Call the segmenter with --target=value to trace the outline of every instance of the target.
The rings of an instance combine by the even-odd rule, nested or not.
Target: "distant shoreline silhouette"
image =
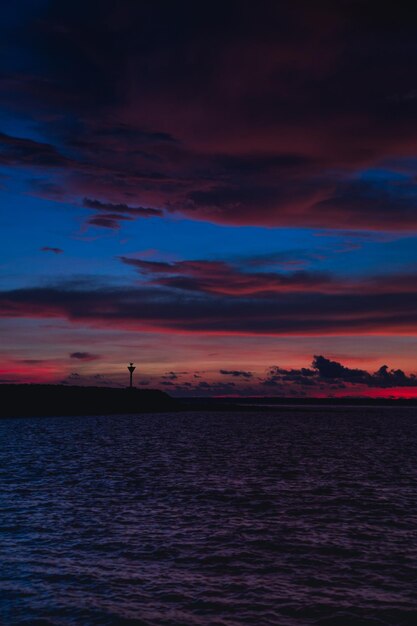
[[[104,415],[131,413],[197,411],[239,411],[244,412],[256,410],[266,411],[281,407],[289,409],[299,406],[327,407],[350,406],[402,406],[417,407],[417,399],[378,399],[361,397],[349,398],[318,398],[274,397],[210,398],[206,397],[188,398],[173,398],[163,391],[152,389],[97,387],[89,387],[43,384],[0,384],[0,417],[14,417]]]

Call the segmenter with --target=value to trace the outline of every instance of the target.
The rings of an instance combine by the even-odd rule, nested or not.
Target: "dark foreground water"
[[[12,419],[0,421],[0,561],[0,620],[1,624],[74,625],[105,624],[180,625],[290,625],[313,624],[334,626],[417,624],[417,413],[415,409],[333,408],[276,409],[273,413],[156,415],[136,416]]]

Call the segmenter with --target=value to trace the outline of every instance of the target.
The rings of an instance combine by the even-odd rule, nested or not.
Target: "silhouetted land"
[[[49,416],[90,415],[168,411],[175,410],[176,402],[168,394],[158,390],[121,389],[104,387],[89,387],[54,385],[38,385],[2,384],[0,388],[0,416]]]
[[[127,413],[194,411],[252,411],[255,407],[259,411],[268,411],[276,407],[296,408],[298,406],[404,406],[417,407],[417,399],[328,398],[204,398],[173,398],[164,392],[159,390],[99,387],[87,387],[58,385],[14,384],[2,384],[0,388],[0,417],[25,416],[105,415]]]
[[[404,406],[417,407],[417,398],[413,399],[379,398],[357,397],[330,398],[292,397],[245,397],[239,398],[235,397],[233,398],[182,398],[181,401],[188,407],[194,406],[198,410],[209,410],[211,409],[216,410],[221,404],[221,410],[227,410],[227,408],[252,410],[256,406],[257,410],[262,409],[268,410],[274,407],[285,406],[291,407],[300,406],[379,406]]]
[[[335,407],[417,407],[417,399],[399,399],[391,398],[385,399],[361,398],[357,397],[353,398],[294,398],[276,397],[260,398],[256,397],[228,398],[181,398],[181,411],[219,411],[226,412],[231,411],[248,412],[256,410],[258,412],[270,412],[278,409],[281,411],[290,411],[294,412],[307,410],[309,408],[320,407],[324,410],[330,410]]]

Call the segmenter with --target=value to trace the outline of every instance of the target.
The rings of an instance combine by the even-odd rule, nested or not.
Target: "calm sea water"
[[[277,409],[271,413],[158,415],[21,419],[0,421],[0,561],[0,622],[4,624],[70,625],[111,624],[178,625],[303,625],[356,626],[362,624],[417,625],[417,414],[416,409],[336,408]]]

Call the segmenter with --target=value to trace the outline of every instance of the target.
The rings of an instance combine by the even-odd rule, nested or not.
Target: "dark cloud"
[[[93,200],[88,198],[84,198],[83,205],[84,207],[110,213],[116,214],[120,213],[124,215],[129,215],[137,217],[151,217],[160,216],[164,213],[161,210],[147,207],[131,207],[125,204],[120,204],[104,203],[97,200]]]
[[[253,296],[277,292],[296,291],[332,291],[338,287],[330,275],[318,272],[297,271],[290,273],[247,272],[223,261],[211,261],[201,260],[179,261],[171,263],[154,261],[149,261],[126,257],[119,258],[125,264],[133,267],[145,276],[151,276],[151,284],[188,291],[228,295],[233,296]]]
[[[315,382],[314,378],[315,374],[314,370],[305,368],[297,369],[286,369],[275,366],[271,366],[268,371],[266,378],[262,381],[262,385],[275,387],[276,386],[284,386],[288,383],[292,383],[299,384],[303,386],[313,386]]]
[[[125,221],[131,221],[137,218],[162,216],[163,212],[159,209],[140,207],[132,207],[125,204],[118,204],[106,203],[88,198],[84,198],[83,203],[83,207],[99,211],[99,213],[87,220],[87,224],[100,227],[116,230],[120,228],[120,222]]]
[[[83,202],[83,206],[88,209],[93,209],[100,212],[98,214],[88,219],[87,222],[90,226],[98,226],[102,228],[109,228],[117,231],[120,227],[120,222],[127,221],[131,221],[138,218],[147,217],[161,217],[164,213],[159,209],[155,209],[147,207],[132,207],[125,204],[113,204],[110,202],[102,202],[88,198],[84,198]]]
[[[41,364],[45,362],[43,359],[19,359],[21,360],[16,360],[17,363],[23,363],[29,365],[37,365]]]
[[[164,376],[160,377],[164,380],[170,380],[168,381],[176,380],[178,379],[178,375],[175,372],[171,371],[172,372],[167,372]]]
[[[70,354],[70,358],[80,360],[87,361],[91,361],[96,360],[100,358],[100,356],[92,354],[88,352],[74,352]]]
[[[233,388],[235,387],[235,383],[231,382],[227,382],[229,383],[222,383],[214,384],[218,387],[220,387],[224,389]],[[201,381],[203,382],[198,383],[197,388],[202,389],[207,389],[213,387],[214,385],[205,381]]]
[[[190,396],[209,395],[257,396],[261,395],[291,397],[314,397],[326,395],[375,395],[380,390],[417,387],[417,376],[413,374],[406,375],[402,370],[391,369],[384,365],[373,373],[364,370],[354,369],[320,355],[314,357],[311,368],[288,369],[277,366],[271,366],[267,371],[265,376],[255,376],[251,373],[238,370],[220,370],[220,374],[233,376],[237,381],[225,383],[220,380],[202,380],[197,383],[193,382],[176,383],[172,381],[166,381],[162,384],[170,387],[173,394]]]
[[[39,249],[43,252],[50,252],[56,254],[60,254],[64,252],[63,249],[55,247],[52,247],[46,246]]]
[[[82,379],[81,375],[79,373],[75,372],[71,372],[70,374],[60,381],[59,380],[59,384],[68,384],[70,385],[79,384]]]
[[[303,387],[312,395],[318,390],[325,391],[358,388],[368,388],[383,389],[401,387],[417,387],[417,378],[415,374],[408,375],[398,369],[390,369],[385,364],[374,373],[370,373],[366,370],[350,368],[338,362],[320,355],[314,357],[311,368],[286,369],[275,366],[269,368],[266,376],[261,382],[261,386],[288,393],[293,388]]]
[[[322,356],[314,356],[313,366],[318,372],[320,377],[324,379],[341,379],[348,380],[351,382],[362,381],[364,375],[363,371],[358,369],[354,370],[345,367],[339,363],[328,359]]]
[[[408,161],[414,156],[417,137],[415,17],[408,9],[386,11],[382,6],[350,0],[335,5],[324,0],[312,4],[305,1],[245,3],[235,1],[202,3],[156,1],[147,3],[123,0],[119,2],[66,0],[32,9],[20,27],[5,31],[1,94],[6,107],[24,117],[35,118],[46,143],[0,134],[0,163],[46,169],[65,178],[63,187],[67,198],[78,203],[83,197],[100,198],[97,211],[142,218],[147,214],[130,212],[147,206],[182,214],[195,219],[225,224],[390,230],[417,229],[417,183]],[[115,228],[117,219],[92,217],[100,227]],[[377,182],[363,177],[364,171],[380,169],[382,178]],[[19,53],[19,73],[10,62],[17,48]]]
[[[127,257],[118,257],[123,263],[136,269],[147,284],[178,290],[207,294],[213,294],[241,298],[248,297],[267,298],[277,294],[291,293],[334,294],[359,294],[364,290],[373,295],[389,293],[415,293],[416,274],[412,272],[400,274],[383,275],[352,279],[338,277],[329,273],[303,270],[290,271],[291,265],[284,271],[253,271],[251,267],[273,266],[282,256],[272,254],[268,263],[268,256],[249,258],[243,259],[243,268],[238,260],[234,263],[222,261],[192,260],[170,262],[160,261],[149,261],[142,259]],[[344,245],[338,251],[345,250]]]
[[[335,380],[349,383],[366,385],[370,387],[378,387],[383,388],[417,386],[417,377],[413,374],[407,376],[401,369],[390,369],[385,365],[381,366],[377,372],[371,374],[364,370],[348,368],[337,362],[328,359],[322,356],[315,356],[313,362],[313,366],[317,371],[320,379],[331,381]]]
[[[238,378],[249,379],[253,377],[253,376],[252,372],[245,371],[241,370],[228,370],[220,369],[220,374],[228,376],[232,376]]]
[[[164,213],[159,209],[154,209],[147,207],[132,207],[125,204],[113,204],[110,202],[101,202],[98,200],[92,200],[88,198],[84,198],[83,202],[83,206],[88,209],[92,209],[99,211],[98,215],[91,217],[87,220],[87,224],[94,226],[100,226],[103,228],[109,228],[116,230],[120,228],[120,221],[130,221],[142,217],[161,217]]]
[[[100,374],[81,374],[77,372],[72,372],[62,380],[58,384],[70,385],[89,386],[121,387],[123,387],[123,384],[118,383]]]
[[[58,150],[51,145],[34,141],[29,139],[14,137],[0,132],[0,164],[7,165],[24,165],[36,168],[56,168],[71,167],[71,160],[59,153]]]
[[[108,214],[99,215],[89,218],[86,222],[87,224],[93,226],[115,230],[118,230],[120,227],[120,221],[132,221],[133,217],[115,214]]]
[[[56,286],[24,288],[0,292],[0,309],[2,317],[23,317],[62,318],[103,327],[159,330],[164,329],[173,332],[184,332],[281,335],[308,334],[338,335],[380,333],[414,333],[417,329],[417,293],[415,289],[415,275],[401,276],[393,275],[355,283],[340,281],[339,291],[332,293],[312,290],[265,292],[254,298],[252,289],[249,296],[224,293],[173,289],[158,285],[112,287],[98,282],[71,282]]]

